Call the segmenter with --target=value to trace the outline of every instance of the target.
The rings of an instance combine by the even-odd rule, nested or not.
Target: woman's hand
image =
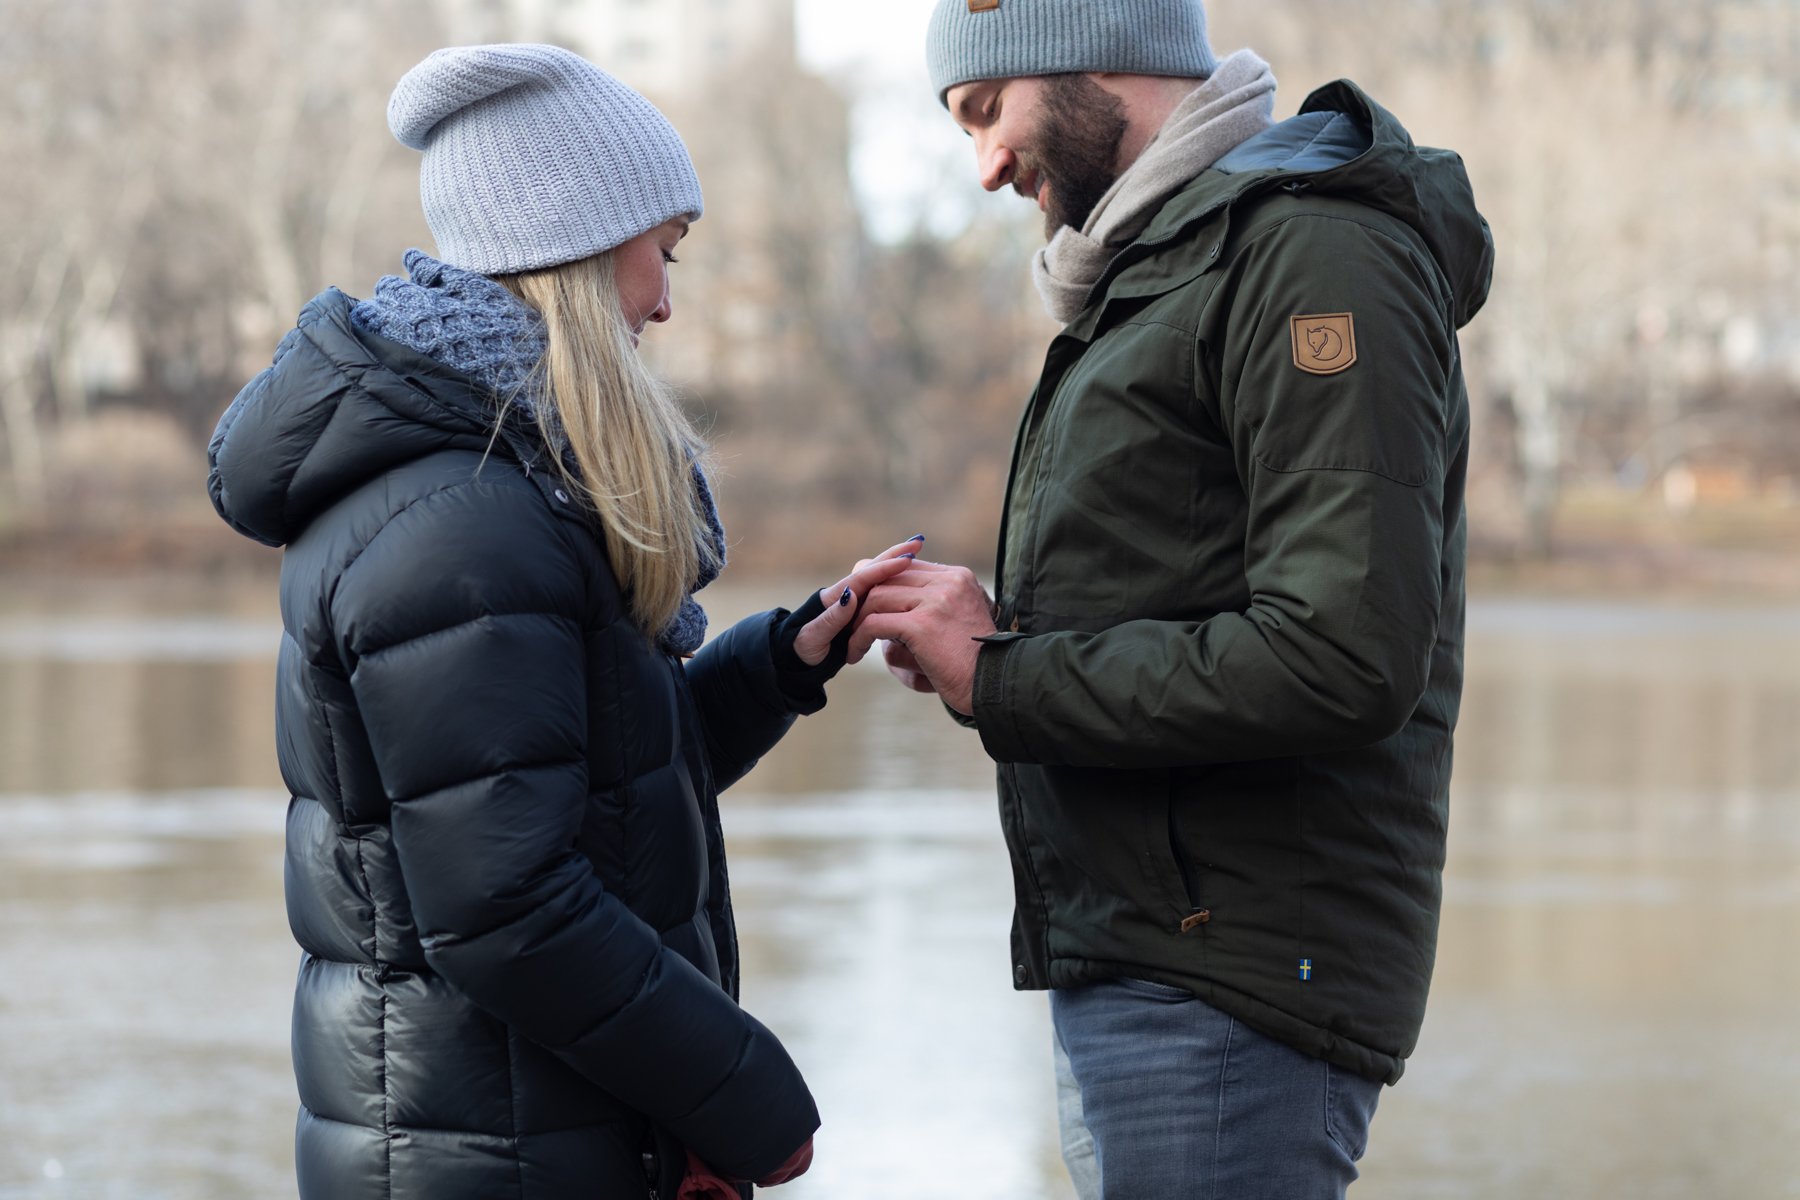
[[[810,1168],[814,1156],[813,1140],[810,1136],[801,1147],[782,1164],[767,1176],[755,1182],[758,1188],[771,1188],[789,1182],[803,1174]]]
[[[740,1200],[737,1185],[720,1177],[690,1150],[688,1154],[688,1166],[676,1200]],[[801,1147],[772,1173],[755,1183],[758,1188],[771,1188],[798,1178],[809,1169],[813,1156],[813,1141],[810,1136]]]
[[[736,1186],[718,1176],[690,1150],[688,1154],[688,1166],[675,1200],[740,1200],[740,1193]]]
[[[923,544],[923,534],[883,551],[877,558],[861,560],[849,575],[820,591],[819,598],[825,609],[822,614],[806,624],[794,638],[793,653],[806,665],[813,668],[825,661],[835,638],[850,626],[870,590],[905,571]]]

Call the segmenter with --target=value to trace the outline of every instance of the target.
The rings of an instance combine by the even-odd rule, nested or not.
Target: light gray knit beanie
[[[928,69],[941,104],[952,86],[979,80],[1087,72],[1100,72],[1206,78],[1217,68],[1207,37],[1205,12],[1201,0],[939,0],[930,22],[927,38]]]
[[[501,44],[440,49],[401,78],[388,104],[388,126],[403,144],[424,151],[419,182],[424,213],[443,261],[485,275],[505,274],[575,261],[607,250],[673,218],[698,219],[703,209],[700,187],[685,145],[665,117],[637,92],[572,52],[545,44]]]

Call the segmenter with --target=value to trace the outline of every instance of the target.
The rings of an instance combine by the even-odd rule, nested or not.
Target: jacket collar
[[[1206,273],[1221,260],[1232,207],[1279,189],[1347,197],[1392,214],[1419,232],[1453,286],[1458,327],[1471,319],[1485,301],[1493,267],[1493,246],[1486,222],[1475,208],[1472,191],[1460,157],[1448,151],[1417,147],[1399,121],[1352,82],[1342,79],[1311,93],[1296,116],[1243,143],[1170,198],[1135,241],[1120,251],[1102,276],[1082,313],[1063,332],[1085,342],[1095,336],[1109,302],[1164,293]]]

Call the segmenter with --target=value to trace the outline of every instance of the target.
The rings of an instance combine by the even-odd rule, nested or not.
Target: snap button
[[[1014,978],[1016,983],[1022,985],[1027,981],[1028,975],[1027,968],[1022,964],[1016,964],[1014,972]]]

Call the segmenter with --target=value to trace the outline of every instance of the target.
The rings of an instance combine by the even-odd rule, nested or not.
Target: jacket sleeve
[[[600,1087],[659,1123],[728,1175],[755,1179],[782,1162],[817,1126],[817,1114],[800,1074],[776,1038],[609,892],[575,844],[588,798],[588,727],[583,566],[569,532],[537,497],[518,488],[478,480],[432,494],[393,516],[343,575],[330,603],[333,628],[388,799],[394,847],[427,961],[449,982],[522,1035],[552,1050]]]
[[[1220,290],[1229,306],[1219,344],[1198,346],[1201,371],[1217,380],[1219,410],[1246,496],[1245,572],[1251,602],[1245,612],[1197,613],[1192,620],[1130,620],[1100,632],[997,636],[978,655],[974,712],[986,748],[997,761],[1086,766],[1177,767],[1347,749],[1385,739],[1404,726],[1426,689],[1444,591],[1444,488],[1457,447],[1449,444],[1457,372],[1455,342],[1439,275],[1412,247],[1353,220],[1323,214],[1292,217],[1240,249]],[[1297,366],[1292,317],[1348,313],[1353,319],[1357,361],[1339,375],[1311,375]]]
[[[686,665],[687,676],[699,710],[715,784],[721,791],[745,776],[791,727],[797,717],[823,707],[822,692],[815,703],[798,704],[783,692],[775,663],[772,633],[787,611],[779,609],[748,616],[707,642]]]

